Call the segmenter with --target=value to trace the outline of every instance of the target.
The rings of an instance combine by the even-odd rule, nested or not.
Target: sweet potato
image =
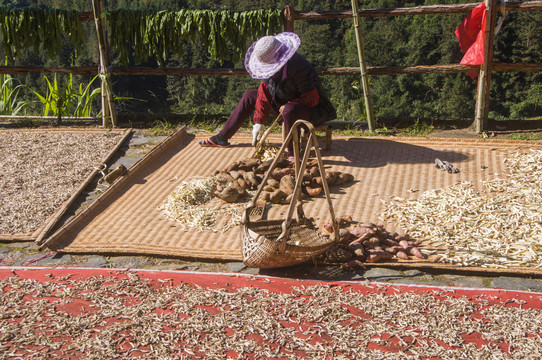
[[[276,180],[271,178],[268,178],[267,183],[267,185],[269,185],[275,188],[276,189],[280,188],[279,187],[279,183],[280,185],[279,181]]]
[[[258,159],[252,158],[247,158],[240,161],[238,167],[239,170],[252,171],[256,169],[259,165],[260,163]]]
[[[322,188],[320,187],[318,187],[304,186],[303,189],[309,196],[313,197],[317,196],[322,192]]]
[[[263,191],[262,192],[260,196],[261,199],[266,201],[270,201],[271,196],[271,192]]]
[[[277,204],[281,204],[286,197],[286,193],[285,195],[281,190],[275,190],[272,194],[271,192],[270,201],[273,203]]]
[[[373,263],[384,260],[388,260],[392,258],[394,256],[382,250],[369,250],[366,262]]]
[[[344,229],[339,229],[339,241],[342,243],[346,243],[350,242],[351,238],[351,236],[350,232],[346,229],[342,228]]]
[[[310,168],[309,173],[311,177],[312,178],[319,177],[321,176],[320,169],[317,167],[312,167],[314,168]]]
[[[342,227],[350,225],[352,221],[352,217],[348,215],[344,215],[336,218],[339,227]]]
[[[359,243],[357,243],[355,244],[350,246],[350,248],[356,257],[361,258],[363,258],[365,255],[365,251],[363,245]]]
[[[373,229],[369,227],[361,226],[359,224],[355,226],[350,230],[353,235],[357,237],[363,236],[364,234],[371,233],[371,237],[374,233]]]
[[[370,238],[373,234],[372,232],[369,232],[365,233],[360,236],[359,236],[349,244],[351,246],[357,244],[363,244],[363,242]],[[355,234],[351,232],[352,236],[355,236]]]
[[[234,178],[227,172],[220,171],[216,176],[218,178],[228,182],[233,182],[234,180]]]
[[[405,260],[408,260],[408,256],[405,252],[400,250],[399,252],[398,250],[396,254],[395,254],[397,258]]]
[[[342,269],[347,270],[363,268],[365,268],[365,266],[361,260],[357,259],[352,259],[342,264],[341,267]]]
[[[235,162],[231,164],[224,170],[227,172],[229,172],[235,170],[239,170],[239,162]]]
[[[387,247],[383,248],[383,250],[390,254],[395,255],[397,252],[397,248],[395,247]]]
[[[237,189],[240,194],[242,191],[243,193],[246,188],[246,183],[243,181],[238,181],[243,179],[235,179],[230,185],[230,187]]]
[[[258,165],[254,171],[257,174],[262,174],[266,172],[269,168],[272,162],[272,160],[266,160],[268,161],[264,161]]]
[[[409,246],[418,246],[422,243],[418,240],[414,240],[416,241],[408,241]]]
[[[334,231],[334,227],[331,220],[329,219],[324,223],[323,228],[328,234],[332,234]]]
[[[291,168],[292,164],[291,163],[288,159],[284,158],[278,161],[276,166],[279,168]]]
[[[287,195],[289,195],[293,193],[295,185],[293,177],[290,175],[286,175],[281,178],[279,185],[279,189]]]
[[[329,186],[330,185],[335,185],[338,177],[340,173],[335,171],[328,171],[330,172],[326,172],[326,180]]]
[[[334,246],[326,251],[324,255],[324,258],[326,262],[337,263],[344,262],[350,260],[353,256],[353,254],[349,249],[338,246]]]
[[[390,247],[400,246],[399,245],[396,241],[395,241],[389,238],[381,238],[381,243]]]
[[[316,159],[312,159],[307,161],[307,168],[318,167],[318,160]]]
[[[230,186],[221,191],[222,192],[215,192],[214,195],[226,202],[231,203],[237,201],[240,195],[238,190]]]
[[[399,243],[400,246],[406,249],[407,248],[409,247],[409,243],[405,240],[401,240]]]
[[[233,182],[237,182],[238,183],[240,188],[245,189],[247,189],[249,186],[244,178],[241,177],[237,179]]]
[[[408,247],[406,251],[407,253],[421,259],[425,259],[426,257],[418,248],[414,247]]]
[[[375,248],[375,247],[380,245],[380,239],[379,239],[376,237],[371,237],[371,238],[363,242],[363,245],[367,248]]]
[[[283,176],[292,174],[293,172],[294,171],[290,168],[283,168],[281,169],[274,169],[270,175],[270,177],[278,181],[280,181]]]
[[[346,173],[340,173],[337,177],[335,183],[335,185],[341,185],[347,183],[348,183],[354,180],[354,176],[352,174]]]
[[[246,182],[247,183],[249,188],[252,189],[254,189],[258,187],[259,183],[254,173],[255,172],[249,171],[244,174],[243,173],[243,178]]]
[[[310,174],[308,169],[306,169],[304,173],[302,178],[302,182],[305,184],[310,184],[312,180],[312,176]]]
[[[269,185],[265,185],[262,190],[263,191],[272,192],[276,190],[275,188]]]
[[[232,177],[234,180],[239,178],[241,177],[241,173],[237,170],[233,170],[228,172]]]

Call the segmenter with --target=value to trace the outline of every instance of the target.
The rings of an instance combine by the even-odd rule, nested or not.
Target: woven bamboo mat
[[[28,232],[22,233],[0,233],[0,241],[41,241],[56,224],[61,217],[67,210],[84,189],[95,177],[99,171],[95,169],[91,171],[68,198],[58,207],[54,211],[49,217],[47,217],[39,227]],[[109,160],[118,150],[131,133],[131,129],[100,129],[94,128],[90,129],[84,128],[65,128],[67,129],[53,128],[49,129],[46,128],[42,129],[24,129],[25,132],[44,134],[80,133],[89,134],[102,134],[108,132],[114,132],[124,135],[99,163],[107,163]],[[0,130],[0,133],[7,133],[21,131],[15,129],[13,130]]]
[[[70,253],[113,253],[162,255],[209,259],[242,260],[238,226],[224,232],[185,230],[161,214],[159,207],[174,189],[183,181],[196,176],[209,176],[213,171],[223,169],[232,162],[250,156],[254,150],[249,146],[250,134],[238,134],[232,140],[233,147],[227,149],[201,148],[197,143],[207,136],[187,134],[183,129],[167,139],[132,167],[128,174],[105,191],[96,201],[48,239],[47,244],[51,249]],[[482,181],[504,172],[503,161],[509,151],[536,146],[533,142],[490,140],[403,138],[358,138],[334,137],[331,151],[322,152],[325,164],[328,169],[352,173],[356,180],[347,187],[331,187],[333,205],[337,215],[351,215],[355,221],[382,223],[393,229],[393,224],[386,224],[377,216],[384,206],[382,201],[394,196],[413,198],[426,190],[448,186],[461,181],[471,181],[477,186]],[[303,205],[306,215],[315,218],[317,225],[323,224],[329,216],[324,196],[310,199]],[[434,164],[435,158],[448,161],[461,170],[457,175],[437,169]],[[275,206],[268,210],[268,219],[283,219],[287,206]],[[270,142],[279,142],[281,138],[271,137]]]

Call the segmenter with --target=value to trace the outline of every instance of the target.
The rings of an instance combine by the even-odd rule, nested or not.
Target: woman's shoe
[[[227,148],[231,146],[229,142],[225,139],[223,137],[219,132],[217,135],[212,136],[209,138],[199,142],[199,145],[203,147],[212,147]]]

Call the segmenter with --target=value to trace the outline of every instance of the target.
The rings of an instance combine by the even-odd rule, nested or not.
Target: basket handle
[[[246,208],[241,221],[243,225],[250,223],[250,218],[249,213],[255,206],[257,200],[271,173],[276,166],[281,155],[284,151],[287,145],[293,139],[298,139],[299,128],[302,126],[308,127],[309,132],[307,144],[301,161],[300,163],[299,141],[293,141],[294,155],[294,166],[295,185],[287,216],[282,226],[282,232],[277,240],[283,241],[281,247],[285,247],[288,238],[290,226],[296,204],[299,202],[297,209],[298,218],[300,222],[305,219],[302,207],[302,202],[298,201],[301,189],[301,180],[307,164],[311,146],[314,150],[316,155],[328,206],[334,230],[334,240],[336,243],[339,239],[338,223],[336,219],[331,200],[322,159],[318,146],[318,142],[314,127],[310,122],[303,120],[298,120],[293,125],[289,133],[283,143],[277,155],[270,166],[251,201]]]

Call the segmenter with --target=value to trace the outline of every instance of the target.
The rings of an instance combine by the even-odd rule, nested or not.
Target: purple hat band
[[[286,63],[296,52],[300,45],[300,40],[296,33],[284,32],[273,36],[267,36],[263,37],[250,46],[245,57],[245,68],[251,77],[257,79],[266,79],[270,77],[283,67]]]

